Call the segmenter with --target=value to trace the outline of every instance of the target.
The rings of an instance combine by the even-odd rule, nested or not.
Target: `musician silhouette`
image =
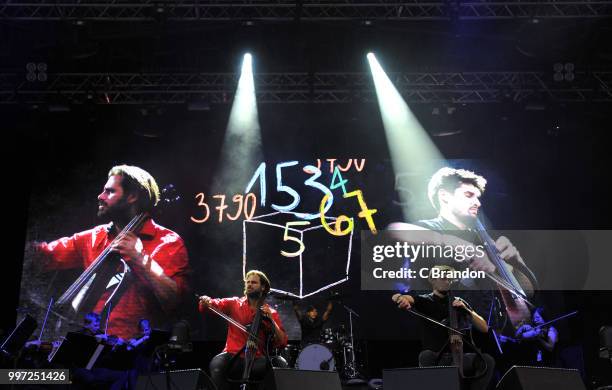
[[[473,390],[486,389],[493,375],[495,362],[492,357],[476,348],[471,341],[471,337],[466,338],[469,334],[470,326],[482,333],[488,332],[488,326],[485,320],[463,299],[455,297],[449,302],[449,291],[453,279],[443,277],[428,279],[432,287],[432,293],[420,295],[405,295],[395,294],[392,298],[400,309],[415,310],[421,318],[428,320],[423,322],[422,332],[421,336],[423,349],[419,355],[419,363],[420,367],[459,365],[461,376],[465,378],[465,384],[468,389]],[[458,344],[470,346],[472,350],[466,353],[461,350],[459,359],[453,356],[453,348]],[[434,267],[442,271],[454,271],[450,266],[438,265]],[[453,310],[457,318],[455,325],[449,320]]]
[[[545,325],[545,321],[543,315],[544,307],[538,307],[533,311],[532,322],[523,324],[517,329],[514,339],[517,346],[517,350],[516,364],[535,366],[553,366],[554,360],[553,354],[559,335],[557,329],[552,325]]]
[[[295,304],[294,302],[293,309],[300,323],[302,339],[301,340],[302,347],[310,343],[319,343],[321,336],[321,332],[325,323],[328,320],[334,305],[331,300],[327,304],[325,312],[320,317],[316,307],[311,305],[307,307],[306,311],[302,312],[296,302]]]
[[[129,388],[134,389],[136,388],[137,380],[140,375],[148,375],[153,369],[153,347],[150,343],[150,339],[152,330],[149,320],[143,318],[138,321],[139,332],[126,342],[126,349],[132,353],[131,359],[133,363],[132,368],[129,372]]]
[[[90,369],[82,367],[77,367],[72,369],[74,384],[75,388],[80,389],[88,389],[98,387],[107,388],[111,390],[118,390],[123,389],[128,381],[128,371],[118,370],[109,368],[109,361],[113,360],[112,353],[112,348],[110,348],[98,358],[95,365]],[[91,312],[86,314],[83,320],[83,327],[77,332],[96,339],[100,344],[109,343],[115,344],[116,340],[122,340],[119,338],[115,338],[103,332],[100,327],[101,318],[98,313]]]

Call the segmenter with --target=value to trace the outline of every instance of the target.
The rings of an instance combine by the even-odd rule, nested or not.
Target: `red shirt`
[[[131,275],[123,293],[111,312],[108,333],[124,338],[129,338],[138,333],[138,321],[142,318],[150,319],[152,327],[165,327],[170,319],[168,311],[164,310],[150,287],[136,275]],[[45,262],[45,268],[49,270],[83,268],[88,267],[111,242],[115,236],[114,229],[111,230],[112,224],[106,224],[47,243],[42,243],[38,249],[44,254]],[[166,276],[172,279],[177,285],[180,298],[187,289],[190,270],[188,262],[188,254],[182,239],[174,232],[155,223],[152,219],[148,219],[144,224],[138,235],[143,245],[143,254],[154,260],[161,268]],[[99,313],[104,308],[105,296],[98,301],[94,310]]]
[[[230,297],[232,298],[211,299],[211,306],[220,311],[228,315],[233,319],[245,326],[251,324],[255,316],[255,311],[250,306],[246,297]],[[234,354],[241,352],[245,345],[247,340],[247,334],[231,323],[228,326],[226,344],[223,352]],[[271,308],[272,318],[276,324],[282,331],[284,335],[283,339],[274,339],[273,345],[279,349],[287,345],[287,336],[277,311]],[[260,341],[256,355],[258,357],[263,355],[263,349],[266,332],[273,332],[272,325],[266,321],[262,321],[262,328],[258,334]],[[204,312],[207,310],[200,305],[200,311]]]

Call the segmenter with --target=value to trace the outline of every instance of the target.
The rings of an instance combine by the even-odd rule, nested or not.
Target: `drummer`
[[[300,323],[302,336],[301,343],[302,347],[311,343],[318,343],[320,340],[320,336],[324,323],[328,320],[334,305],[330,299],[327,305],[326,309],[322,316],[319,316],[318,310],[313,306],[308,306],[305,312],[302,312],[296,303],[294,303],[293,308]]]

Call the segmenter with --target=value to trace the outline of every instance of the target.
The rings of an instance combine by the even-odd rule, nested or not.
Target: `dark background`
[[[0,22],[0,65],[5,71],[22,70],[27,61],[46,61],[51,72],[144,72],[165,71],[238,72],[242,53],[248,49],[254,54],[255,72],[368,72],[365,52],[373,49],[387,72],[530,70],[552,72],[552,63],[571,61],[580,70],[611,69],[612,54],[607,44],[611,32],[604,20],[543,20],[535,24],[528,21],[381,23],[368,26],[358,23],[260,23],[250,27],[240,23],[148,23],[134,24],[87,22],[81,27],[69,22]],[[240,222],[208,222],[198,227],[187,220],[194,211],[194,193],[210,191],[231,104],[212,104],[209,111],[191,112],[183,105],[142,106],[71,103],[69,112],[50,112],[45,105],[0,105],[1,129],[6,138],[3,189],[7,273],[4,284],[6,303],[1,327],[8,330],[15,322],[24,249],[26,239],[49,240],[95,225],[95,203],[110,166],[124,162],[140,166],[151,172],[161,185],[173,182],[183,194],[183,202],[159,220],[176,231],[187,241],[197,287],[209,295],[237,294],[241,291]],[[444,114],[447,105],[436,103],[410,106],[446,158],[478,161],[496,175],[483,199],[487,216],[498,229],[608,229],[610,210],[607,185],[609,173],[607,133],[611,116],[610,104],[590,101],[571,103],[542,98],[537,101],[505,101],[489,104],[453,104],[453,115]],[[346,175],[352,185],[363,189],[369,206],[380,210],[374,217],[379,229],[401,217],[386,145],[377,104],[355,102],[343,104],[268,104],[259,106],[264,156],[268,164],[268,201],[274,201],[272,167],[279,161],[314,162],[316,158],[367,158],[365,173]],[[389,293],[359,293],[358,252],[353,253],[350,281],[335,290],[348,295],[343,302],[360,313],[359,337],[367,341],[374,369],[411,364],[398,350],[414,348],[413,321],[387,304]],[[582,315],[561,326],[563,346],[581,345],[589,367],[595,367],[598,328],[609,321],[609,292],[564,292],[541,298],[558,303],[559,312],[579,309]],[[197,337],[219,340],[223,337],[223,324],[194,318]],[[332,316],[332,325],[347,323],[345,312],[337,305]],[[435,136],[444,131],[461,131],[454,136]],[[348,206],[342,206],[335,213],[356,212]],[[308,301],[323,306],[323,295]],[[443,115],[431,114],[437,106]],[[158,133],[155,139],[141,134]],[[394,345],[396,353],[386,352]]]

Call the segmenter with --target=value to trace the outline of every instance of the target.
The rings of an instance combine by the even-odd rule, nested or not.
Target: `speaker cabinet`
[[[265,390],[341,390],[340,378],[337,372],[333,371],[318,371],[302,370],[282,368],[273,368],[266,377],[265,382]]]
[[[434,367],[400,368],[383,370],[383,386],[384,390],[433,390],[437,389],[452,390],[460,390],[460,385],[458,369],[454,366],[438,366]]]
[[[192,369],[188,370],[179,370],[159,373],[155,373],[150,375],[140,375],[137,381],[136,390],[216,390],[216,388],[207,376],[199,369]]]
[[[579,374],[578,370],[570,369],[518,366],[514,366],[507,371],[499,382],[496,388],[498,390],[535,390],[552,389],[575,390],[585,390],[585,387]]]

